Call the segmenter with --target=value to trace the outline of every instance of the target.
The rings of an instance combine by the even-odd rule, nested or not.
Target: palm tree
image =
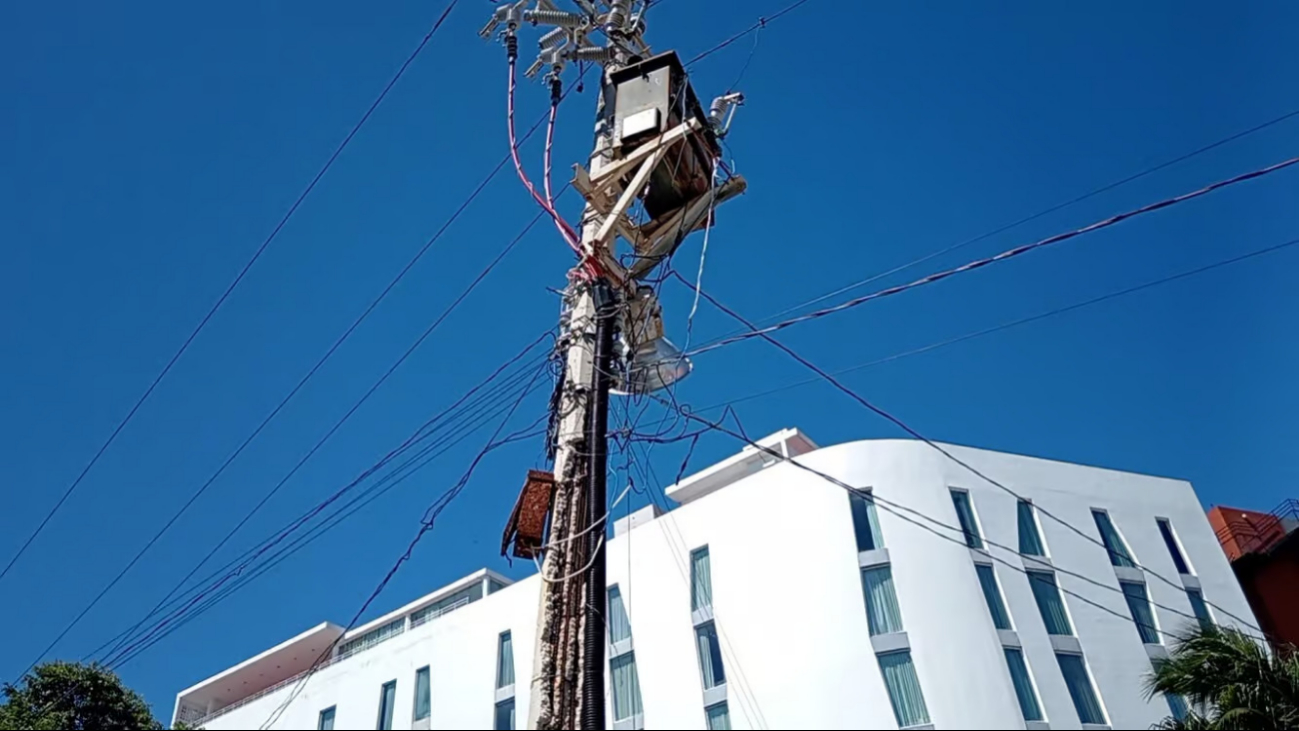
[[[1148,693],[1186,699],[1190,706],[1183,718],[1167,718],[1157,729],[1291,729],[1299,727],[1299,654],[1291,647],[1286,652],[1272,653],[1251,636],[1237,630],[1208,627],[1195,631],[1175,645],[1168,660],[1158,663],[1148,683]]]

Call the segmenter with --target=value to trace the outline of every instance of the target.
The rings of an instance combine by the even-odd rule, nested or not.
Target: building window
[[[1033,504],[1025,500],[1019,500],[1017,508],[1017,512],[1019,553],[1022,555],[1044,557],[1045,551]]]
[[[996,578],[994,569],[991,565],[975,564],[979,580],[996,629],[1001,630],[1008,630],[1012,629],[1010,618],[1002,597]]]
[[[417,721],[429,718],[431,711],[430,667],[426,666],[416,671],[415,686],[415,693],[413,718]]]
[[[402,617],[353,639],[339,645],[337,653],[337,659],[346,658],[371,648],[391,638],[403,633],[406,628],[406,618]]]
[[[514,685],[515,679],[511,632],[507,631],[501,634],[499,638],[498,655],[498,663],[496,685],[497,689],[503,689]]]
[[[729,715],[729,711],[727,703],[723,702],[705,709],[707,720],[707,728],[711,731],[730,731],[731,727]]]
[[[1187,589],[1186,592],[1195,616],[1198,621],[1201,628],[1207,630],[1214,628],[1215,624],[1200,589]]]
[[[1025,659],[1021,650],[1017,648],[1005,647],[1004,653],[1018,701],[1025,721],[1032,722],[1043,720],[1040,704]]]
[[[375,727],[381,731],[393,729],[393,722],[397,681],[394,680],[382,685],[377,726]]]
[[[1165,699],[1169,707],[1170,713],[1174,720],[1181,722],[1185,720],[1189,714],[1189,708],[1187,702],[1182,696],[1175,694],[1165,694]]]
[[[696,628],[699,661],[705,689],[711,689],[726,684],[725,670],[717,631],[714,623],[708,622]]]
[[[335,725],[336,707],[330,707],[321,711],[318,718],[318,731],[333,731]]]
[[[1107,550],[1111,562],[1115,567],[1135,568],[1135,564],[1127,547],[1108,513],[1103,511],[1093,510],[1093,516],[1102,539],[1103,545]]]
[[[711,564],[709,548],[706,546],[695,550],[691,554],[691,607],[693,611],[712,608]]]
[[[1107,722],[1082,656],[1077,654],[1057,653],[1057,659],[1081,723],[1092,725],[1103,725]]]
[[[513,697],[495,704],[494,724],[493,728],[497,731],[513,731],[515,728],[515,701]]]
[[[643,713],[634,653],[628,653],[614,658],[610,662],[614,716],[616,722],[633,718]]]
[[[983,543],[975,517],[969,493],[961,490],[952,490],[952,497],[966,544],[971,548],[982,549]]]
[[[1188,575],[1192,573],[1173,530],[1169,520],[1160,518],[1157,522],[1159,530],[1179,574]]]
[[[1160,644],[1159,632],[1155,624],[1156,621],[1149,601],[1146,586],[1140,583],[1130,582],[1119,582],[1132,616],[1144,644]]]
[[[869,631],[872,636],[901,632],[903,627],[890,567],[888,565],[862,570],[861,574],[867,612]]]
[[[610,644],[617,644],[631,639],[631,632],[628,618],[619,588],[615,586],[608,589],[608,627]]]
[[[909,651],[880,654],[878,659],[897,722],[900,728],[906,728],[928,724],[930,719],[911,656]]]
[[[1049,634],[1068,636],[1074,633],[1053,572],[1027,571],[1027,575],[1037,604]]]
[[[883,548],[882,533],[879,524],[877,510],[873,496],[869,491],[852,491],[850,495],[852,513],[858,552],[870,551]]]

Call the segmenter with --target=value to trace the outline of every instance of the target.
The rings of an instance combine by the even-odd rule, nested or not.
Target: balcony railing
[[[1253,553],[1265,553],[1273,547],[1299,526],[1299,500],[1290,499],[1285,501],[1269,513],[1247,515],[1226,519],[1223,526],[1214,533],[1224,547],[1232,543],[1242,556]]]

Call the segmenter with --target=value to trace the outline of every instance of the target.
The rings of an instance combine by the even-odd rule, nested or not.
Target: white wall
[[[789,464],[780,464],[706,496],[610,542],[609,582],[620,586],[630,617],[647,729],[704,729],[703,699],[690,612],[689,551],[707,543],[711,553],[715,613],[722,636],[733,728],[896,728],[868,633],[850,510],[845,491]],[[432,670],[432,728],[491,729],[497,636],[508,628],[514,635],[519,726],[525,726],[538,590],[535,576],[320,672],[275,728],[314,728],[319,710],[337,704],[337,728],[375,728],[381,684],[397,679],[396,728],[410,728],[415,669],[429,664]],[[969,551],[881,509],[880,519],[915,665],[936,729],[1024,728],[998,637],[988,613]],[[1157,516],[1172,520],[1209,601],[1254,621],[1189,483],[951,446],[953,453],[1096,538],[1090,507],[1108,508],[1139,562],[1177,581],[1176,572],[1154,522]],[[1016,500],[918,442],[885,440],[852,443],[819,450],[798,461],[954,526],[957,522],[948,487],[969,489],[985,535],[995,542],[1017,546]],[[1162,698],[1147,702],[1141,687],[1150,662],[1133,623],[1068,595],[1064,597],[1113,728],[1144,728],[1168,714]],[[1000,564],[996,570],[1051,728],[1080,728],[1025,576]],[[1109,590],[1061,574],[1061,587],[1128,616],[1106,551],[1042,516],[1043,536],[1056,567],[1090,576]],[[286,689],[209,722],[210,729],[258,728],[285,697]],[[1183,590],[1148,578],[1152,601],[1190,613]],[[1157,609],[1161,629],[1176,630],[1185,620]],[[1022,566],[1017,555],[992,548],[991,555]]]

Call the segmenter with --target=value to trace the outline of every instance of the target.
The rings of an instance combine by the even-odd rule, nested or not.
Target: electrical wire
[[[344,630],[317,658],[282,704],[258,727],[265,730],[275,723],[306,686],[325,659],[329,657],[339,643],[356,624],[404,564],[410,560],[415,549],[427,533],[432,530],[438,517],[461,493],[472,477],[482,460],[492,451],[502,445],[497,439],[528,394],[526,389],[515,402],[484,447],[476,456],[458,483],[432,504],[421,521],[420,528],[406,549],[363,603]]]
[[[483,402],[532,372],[527,366],[484,394],[483,398],[467,402],[474,394],[496,380],[501,373],[516,363],[539,344],[551,335],[549,330],[492,373],[489,377],[431,420],[423,425],[403,444],[391,452],[348,484],[234,562],[238,564],[232,571],[229,564],[222,571],[226,573],[206,590],[183,607],[173,612],[149,632],[155,633],[180,616],[231,578],[237,577],[262,555],[303,526],[364,481],[415,445],[437,433],[428,431],[429,427],[451,414],[452,418],[443,421],[441,430],[456,429],[462,425],[457,413],[464,409],[481,408]],[[249,515],[214,548],[146,615],[127,634],[133,633],[160,610],[234,534],[265,503],[265,499]],[[122,641],[107,656],[106,663],[116,654],[125,654]]]
[[[0,572],[0,581],[4,578],[64,505],[104,454],[200,334],[257,262],[365,124],[441,27],[459,0],[451,0],[434,24],[309,183],[217,300],[102,445],[15,554]]]
[[[879,496],[871,489],[853,486],[769,447],[761,445],[746,435],[729,430],[721,422],[715,423],[691,413],[684,417],[700,423],[711,429],[728,435],[767,455],[821,478],[853,495],[865,495],[880,508],[906,522],[929,532],[945,540],[966,548],[965,530],[959,526],[944,522],[915,509]],[[1123,589],[1053,564],[1052,570],[1056,573],[1073,577],[1104,590],[1122,595]],[[1059,585],[1061,591],[1124,620],[1142,626],[1132,615],[1115,610]],[[1147,599],[1150,605],[1191,620],[1198,620],[1196,615]],[[989,559],[1026,575],[1029,571],[987,551]],[[986,544],[1017,556],[1021,555],[1017,549],[981,536]],[[1181,636],[1151,627],[1160,634],[1180,640]],[[1259,629],[1245,622],[1246,628]],[[950,535],[936,529],[947,531]]]
[[[800,7],[810,0],[799,0],[770,16],[760,18],[751,26],[690,59],[684,66],[688,67],[706,58],[731,45],[746,36],[765,28],[767,24]]]
[[[126,565],[55,638],[24,672],[30,671],[116,586],[209,488],[348,339],[388,295],[437,239],[435,235],[340,337],[325,354],[217,470],[137,553]],[[281,490],[283,486],[329,441],[412,354],[421,346],[518,244],[536,222],[535,217],[520,235],[516,236],[406,350],[403,354],[301,459],[180,583],[187,581]],[[438,236],[447,229],[444,225]]]
[[[832,375],[839,376],[929,352],[1047,319],[1195,276],[1289,248],[1299,244],[1299,238],[1288,241],[1157,279],[1078,302],[947,339],[834,371]],[[703,413],[824,381],[819,377],[813,377],[700,408],[697,413]]]
[[[981,241],[988,239],[1115,189],[1191,159],[1295,117],[1299,117],[1299,109],[1284,114],[1158,164],[1129,175],[1066,201],[1051,206],[990,231],[958,242],[901,265],[770,315],[758,322],[770,321],[857,289]]]
[[[471,436],[487,422],[503,413],[507,405],[503,404],[474,414],[472,423],[456,429],[420,451],[326,518],[255,568],[202,603],[192,602],[185,612],[165,620],[143,635],[132,646],[122,649],[116,657],[110,656],[103,662],[116,670],[185,625],[202,615],[229,596],[243,588],[288,559],[399,485],[455,446]],[[205,590],[203,599],[211,590]]]
[[[704,298],[720,310],[750,328],[760,337],[780,350],[867,409],[889,421],[913,437],[941,454],[949,460],[991,485],[1020,500],[1026,499],[1010,488],[979,470],[944,447],[925,436],[898,417],[869,401],[845,385],[829,373],[766,333],[758,331],[756,327],[741,315],[723,305],[707,293],[703,293]],[[1048,510],[1039,507],[1038,512],[1060,524],[1085,540],[1104,549],[1111,558],[1119,555],[1102,541]],[[1176,582],[1147,567],[1137,564],[1136,568],[1178,589],[1184,588],[1180,582]],[[1245,626],[1259,632],[1263,631],[1253,624],[1206,600],[1206,603]],[[689,285],[688,280],[680,278]]]
[[[1129,219],[1195,199],[1227,187],[1259,178],[1299,164],[1299,156],[1269,166],[1216,182],[1196,190],[1128,211],[1074,230],[1052,236],[1042,240],[1010,249],[994,256],[973,261],[955,268],[935,273],[909,283],[888,288],[844,302],[840,304],[760,328],[755,327],[747,332],[723,338],[686,353],[687,356],[696,355],[745,340],[766,335],[805,322],[854,308],[871,301],[894,295],[1017,257],[1027,253],[1118,224]]]

